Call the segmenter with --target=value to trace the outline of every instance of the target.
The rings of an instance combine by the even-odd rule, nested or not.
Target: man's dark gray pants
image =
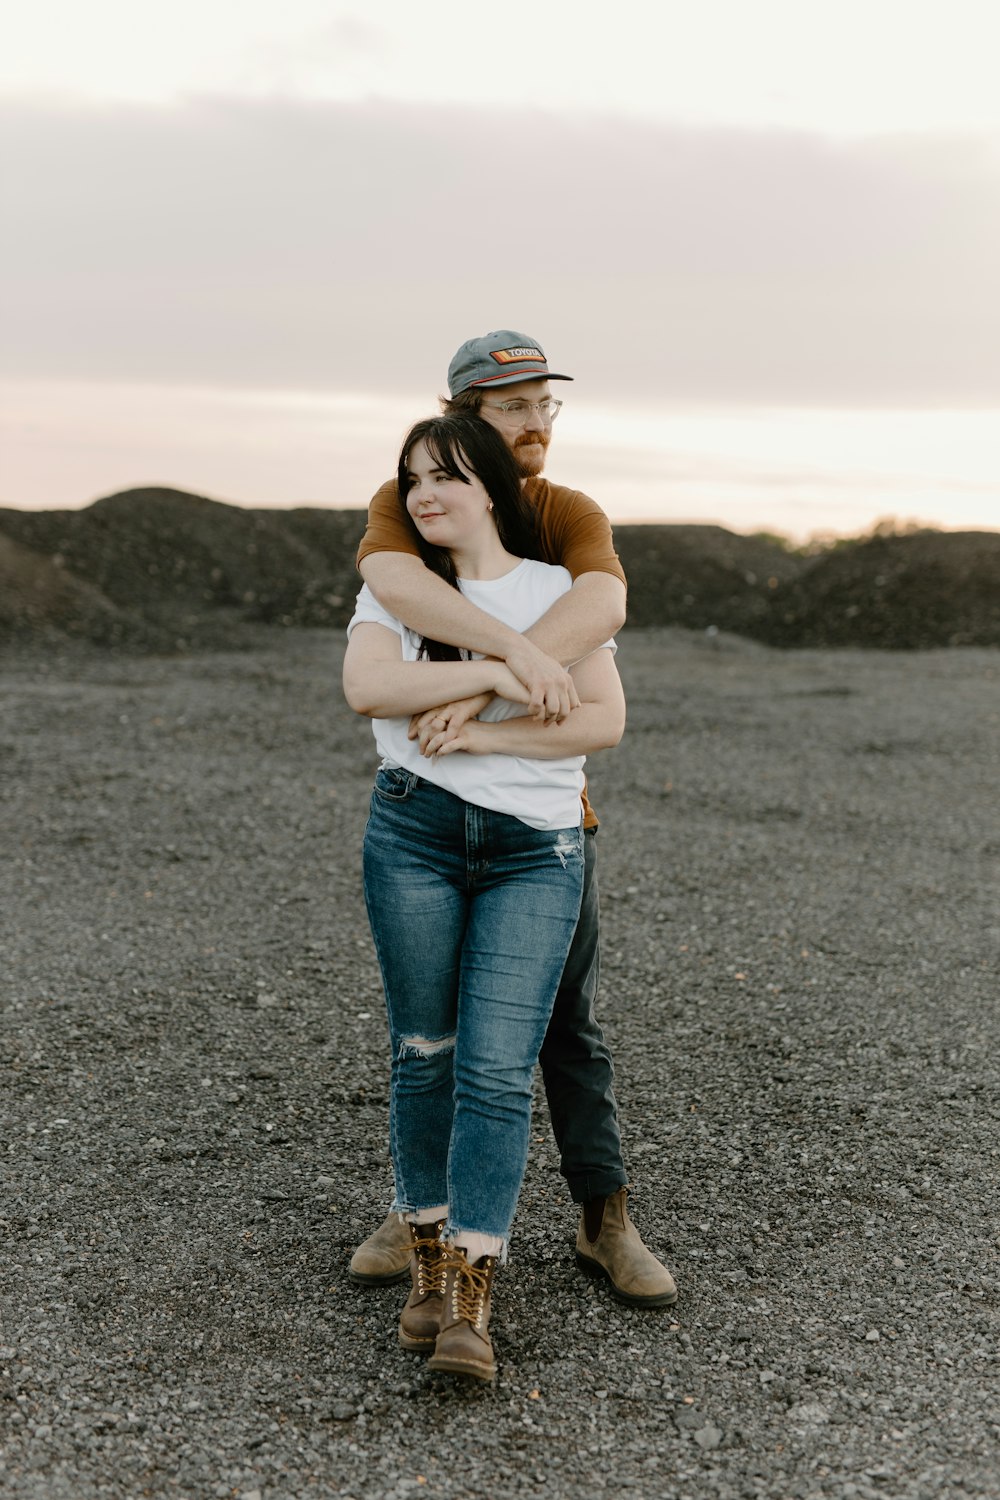
[[[576,1203],[613,1195],[626,1181],[613,1085],[613,1061],[594,1012],[600,972],[599,935],[599,902],[596,863],[596,828],[585,833],[585,873],[581,913],[541,1050],[540,1062],[553,1131],[561,1158],[561,1170]]]

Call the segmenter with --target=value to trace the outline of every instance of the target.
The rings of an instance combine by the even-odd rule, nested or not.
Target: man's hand
[[[454,701],[412,716],[409,727],[408,736],[411,740],[418,740],[421,754],[427,755],[429,742],[446,731],[457,733],[467,722],[476,718],[492,699],[493,693],[483,693],[476,696]]]
[[[579,705],[579,698],[572,677],[559,663],[538,649],[525,637],[519,637],[504,658],[510,670],[528,692],[528,716],[544,722],[563,722],[570,712]]]

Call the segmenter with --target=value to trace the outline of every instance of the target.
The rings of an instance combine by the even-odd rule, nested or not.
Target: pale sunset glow
[[[1000,528],[1000,101],[986,0],[801,4],[799,0],[626,5],[610,27],[607,5],[509,3],[498,16],[453,0],[429,4],[180,0],[157,13],[121,0],[41,0],[8,23],[0,58],[7,239],[0,377],[0,506],[73,507],[135,484],[167,484],[247,505],[363,505],[392,468],[400,432],[433,407],[456,344],[493,327],[513,327],[541,340],[556,367],[575,375],[548,459],[551,474],[592,494],[616,520],[713,521],[741,530],[851,534],[886,516],[957,528]]]

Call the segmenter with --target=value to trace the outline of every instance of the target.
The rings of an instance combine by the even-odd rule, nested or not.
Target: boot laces
[[[412,1246],[416,1255],[418,1292],[421,1296],[434,1293],[443,1294],[445,1281],[445,1260],[443,1247],[438,1237],[438,1225],[430,1225],[431,1234],[414,1240]]]
[[[469,1265],[464,1256],[456,1256],[447,1263],[456,1271],[452,1285],[452,1317],[468,1322],[478,1329],[482,1323],[486,1297],[490,1288],[490,1273],[493,1263],[492,1258],[488,1259],[485,1268]]]

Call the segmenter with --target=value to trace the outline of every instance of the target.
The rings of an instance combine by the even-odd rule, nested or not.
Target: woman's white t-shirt
[[[584,784],[584,756],[541,760],[498,754],[474,755],[460,751],[441,757],[426,758],[408,737],[409,718],[373,719],[373,730],[383,765],[406,769],[476,805],[513,816],[538,830],[579,826],[582,819],[581,795]],[[501,578],[486,580],[459,579],[460,590],[472,603],[519,632],[527,631],[573,584],[567,569],[526,558]],[[421,637],[387,612],[365,584],[358,596],[348,635],[358,623],[378,623],[400,635],[403,661],[418,661]],[[524,715],[524,706],[495,697],[478,718],[493,721]],[[613,640],[600,649],[616,649]]]

